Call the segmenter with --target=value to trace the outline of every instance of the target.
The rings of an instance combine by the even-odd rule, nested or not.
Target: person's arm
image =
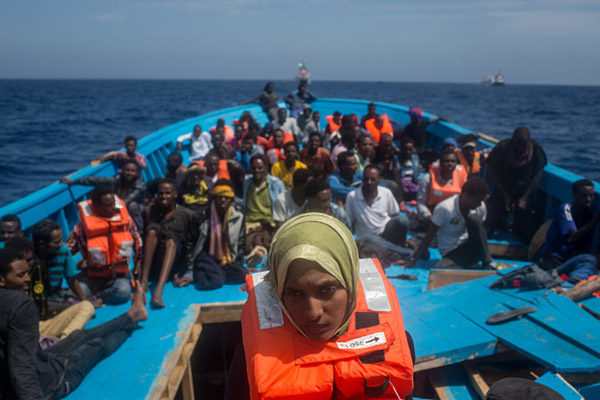
[[[186,140],[191,139],[192,135],[192,132],[191,132],[181,135],[177,138],[177,142],[176,147],[177,145],[177,150],[182,150],[182,142]]]
[[[181,261],[177,267],[176,273],[174,274],[173,283],[175,287],[183,287],[189,285],[193,280],[193,272],[196,242],[198,241],[202,224],[202,218],[206,218],[206,214],[200,217],[193,217],[190,223],[190,227],[187,231],[184,239],[182,245]]]
[[[279,195],[276,199],[272,207],[272,218],[274,222],[282,224],[286,219],[286,213],[285,209],[284,204],[285,195]]]
[[[142,239],[133,220],[131,220],[129,226],[129,231],[132,236],[134,244],[134,256],[133,260],[134,262],[135,270],[140,271],[141,265],[143,258],[142,243]]]
[[[116,158],[119,152],[115,151],[111,151],[93,160],[94,163],[100,164],[106,161]]]
[[[436,235],[440,227],[433,223],[430,224],[427,232],[422,242],[418,246],[413,255],[413,261],[415,262],[423,257],[424,254],[427,250],[431,242]]]
[[[262,93],[251,99],[245,102],[239,104],[241,105],[245,105],[254,103],[258,101],[262,94]]]
[[[83,177],[72,180],[67,178],[61,178],[59,182],[71,185],[94,186],[112,186],[116,183],[117,179],[116,177],[105,177],[89,176],[87,177]]]
[[[69,249],[72,255],[76,254],[80,251],[81,247],[81,234],[80,236],[81,225],[77,223],[73,229],[70,234],[65,244]]]
[[[6,337],[6,356],[10,378],[13,390],[17,399],[30,400],[44,400],[44,395],[39,383],[38,375],[35,366],[40,361],[36,359],[37,357],[37,352],[41,350],[38,343],[39,337],[39,322],[37,316],[39,312],[34,302],[30,300],[23,302],[14,312],[14,317],[9,321],[8,330]]]
[[[136,157],[134,159],[140,169],[146,169],[147,167],[146,159],[144,155],[139,153],[136,153]]]
[[[356,189],[355,187],[349,187],[342,184],[337,176],[331,175],[329,178],[329,182],[334,200],[344,200],[350,192]]]
[[[419,182],[417,194],[417,210],[420,218],[424,220],[431,220],[431,212],[427,205],[427,200],[429,192],[431,179],[430,175],[427,172]]]

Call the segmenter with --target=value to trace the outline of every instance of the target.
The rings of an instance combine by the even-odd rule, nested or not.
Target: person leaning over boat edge
[[[307,213],[293,218],[284,224],[275,235],[269,256],[271,271],[247,276],[248,299],[242,311],[243,344],[236,349],[226,386],[225,399],[298,398],[363,398],[376,395],[380,398],[405,398],[413,389],[413,351],[403,325],[402,316],[395,291],[376,260],[361,260],[359,265],[358,252],[351,233],[341,222],[330,216],[319,213]],[[368,282],[359,278],[359,270],[376,280],[384,292],[379,307],[375,307],[365,293],[373,289]]]
[[[130,159],[135,161],[138,165],[140,169],[146,169],[147,165],[146,160],[144,155],[136,151],[137,147],[137,139],[133,136],[127,136],[124,141],[126,152],[116,151],[109,152],[102,156],[96,159],[92,160],[91,164],[94,166],[98,165],[106,161],[111,160],[122,162],[124,160]]]

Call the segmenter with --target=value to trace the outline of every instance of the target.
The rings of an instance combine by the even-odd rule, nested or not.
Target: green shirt
[[[248,190],[246,202],[246,222],[259,222],[271,225],[273,222],[272,216],[271,201],[267,182],[259,189],[257,191],[253,181]]]

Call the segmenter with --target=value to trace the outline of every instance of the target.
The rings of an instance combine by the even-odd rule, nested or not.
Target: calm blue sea
[[[87,165],[92,158],[122,146],[122,140],[127,135],[142,137],[158,129],[181,120],[225,107],[234,106],[258,94],[266,81],[89,80],[0,80],[0,206],[9,203]],[[509,85],[502,87],[486,87],[473,84],[358,82],[337,82],[315,81],[310,88],[319,97],[360,98],[419,107],[425,111],[441,116],[467,128],[501,138],[509,137],[516,126],[524,125],[529,127],[535,139],[542,143],[552,163],[592,179],[600,180],[600,164],[596,161],[600,148],[600,87]],[[296,88],[293,81],[275,81],[276,91],[281,97]]]

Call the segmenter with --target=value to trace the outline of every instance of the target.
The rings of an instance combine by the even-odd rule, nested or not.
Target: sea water
[[[266,81],[164,80],[0,80],[0,207],[57,180],[89,164],[91,159],[123,146],[123,138],[129,134],[140,138],[156,130],[181,120],[226,107],[235,106],[259,94]],[[314,81],[309,89],[318,97],[366,99],[416,107],[454,122],[466,128],[502,139],[510,136],[515,127],[522,125],[529,127],[533,137],[543,145],[550,162],[591,179],[600,180],[600,165],[595,158],[600,152],[600,87],[570,86],[514,85],[500,87],[479,86],[475,84]],[[275,81],[276,94],[283,97],[296,88],[294,81]]]

